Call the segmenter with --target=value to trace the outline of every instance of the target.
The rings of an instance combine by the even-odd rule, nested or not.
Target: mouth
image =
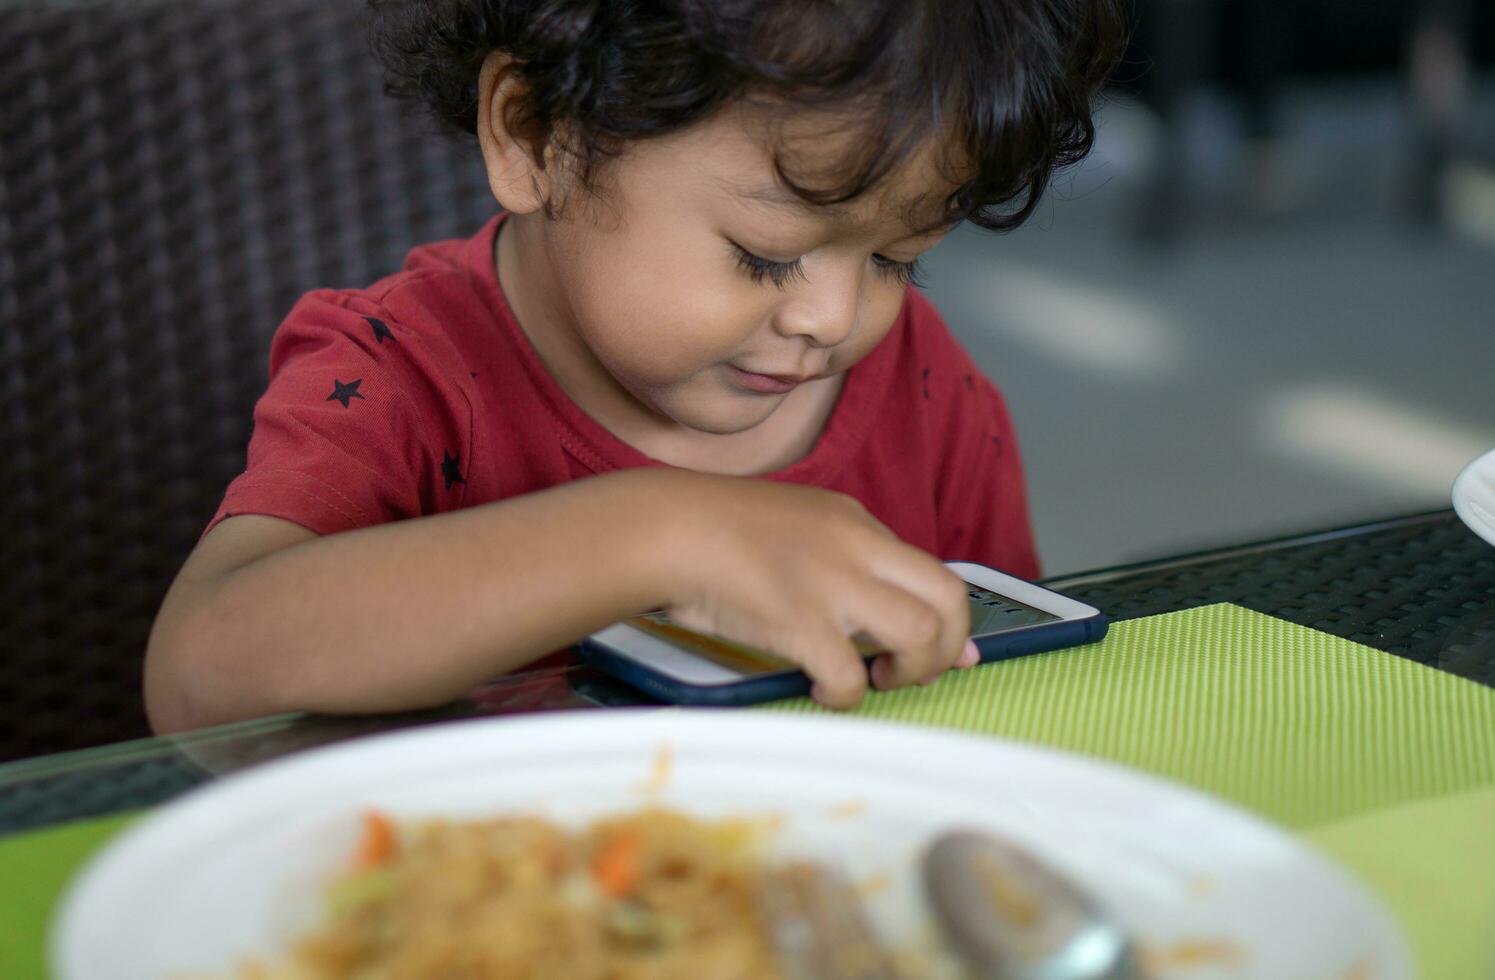
[[[813,379],[816,375],[771,374],[748,371],[732,365],[731,369],[738,383],[752,391],[764,394],[785,394],[803,383]]]

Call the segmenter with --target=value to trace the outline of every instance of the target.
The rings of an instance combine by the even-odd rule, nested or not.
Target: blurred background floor
[[[1247,142],[1226,99],[1203,90],[1187,102],[1178,127],[1189,173],[1202,175],[1181,193],[1186,209],[1171,240],[1149,241],[1138,234],[1160,127],[1148,108],[1121,95],[1101,112],[1096,152],[1076,171],[1058,181],[1030,223],[1004,236],[963,227],[927,257],[929,292],[969,351],[1004,391],[1019,429],[1046,575],[1448,506],[1449,486],[1461,466],[1495,442],[1495,166],[1452,166],[1441,182],[1441,222],[1419,225],[1408,192],[1410,120],[1404,82],[1391,78],[1290,86],[1281,93],[1277,138],[1264,147]],[[1495,133],[1495,75],[1475,78],[1467,114],[1474,132]]]

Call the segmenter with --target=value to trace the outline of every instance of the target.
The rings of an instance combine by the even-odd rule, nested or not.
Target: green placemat
[[[46,977],[45,956],[46,935],[57,903],[67,883],[89,857],[139,814],[134,811],[96,819],[79,821],[42,830],[0,838],[0,976],[9,980],[42,980]]]
[[[1305,837],[1320,850],[1356,872],[1360,880],[1376,892],[1403,927],[1422,976],[1428,980],[1465,978],[1484,980],[1495,977],[1495,786],[1398,806],[1310,829]]]
[[[931,686],[872,693],[853,714],[1018,738],[1098,756],[1206,790],[1293,828],[1319,824],[1364,812],[1495,783],[1495,690],[1346,640],[1226,603],[1116,623],[1099,644],[953,671]],[[806,698],[770,706],[768,710],[824,711]]]

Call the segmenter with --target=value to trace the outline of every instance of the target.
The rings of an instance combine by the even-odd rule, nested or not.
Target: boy
[[[864,633],[887,649],[869,675],[880,689],[933,679],[949,667],[974,665],[963,585],[939,559],[973,560],[1031,578],[1037,571],[1015,438],[1003,403],[915,290],[918,258],[961,219],[1002,230],[1029,216],[1054,169],[1084,156],[1092,137],[1089,102],[1121,50],[1122,20],[1113,0],[797,3],[774,0],[644,4],[430,0],[376,3],[376,36],[396,90],[425,97],[448,122],[473,132],[503,213],[470,239],[415,249],[404,270],[365,290],[319,291],[302,298],[277,333],[247,465],[165,599],[147,654],[146,701],[154,726],[166,731],[287,710],[382,711],[438,704],[623,617],[660,607],[682,624],[767,649],[806,669],[823,704],[856,704],[870,680],[850,637]]]

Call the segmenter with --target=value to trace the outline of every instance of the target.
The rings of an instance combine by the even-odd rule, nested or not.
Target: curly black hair
[[[510,54],[527,89],[519,117],[544,141],[562,131],[585,184],[591,187],[598,165],[632,142],[681,130],[740,100],[750,99],[771,110],[804,108],[846,111],[864,133],[863,149],[830,184],[804,185],[775,156],[780,179],[807,203],[829,205],[850,201],[877,184],[932,138],[944,141],[944,168],[957,188],[944,202],[942,223],[965,220],[993,230],[1013,229],[1033,213],[1054,171],[1084,158],[1095,139],[1090,104],[1122,55],[1128,29],[1121,0],[371,0],[373,46],[385,67],[389,93],[426,103],[441,121],[459,131],[474,132],[479,68],[493,49]]]

